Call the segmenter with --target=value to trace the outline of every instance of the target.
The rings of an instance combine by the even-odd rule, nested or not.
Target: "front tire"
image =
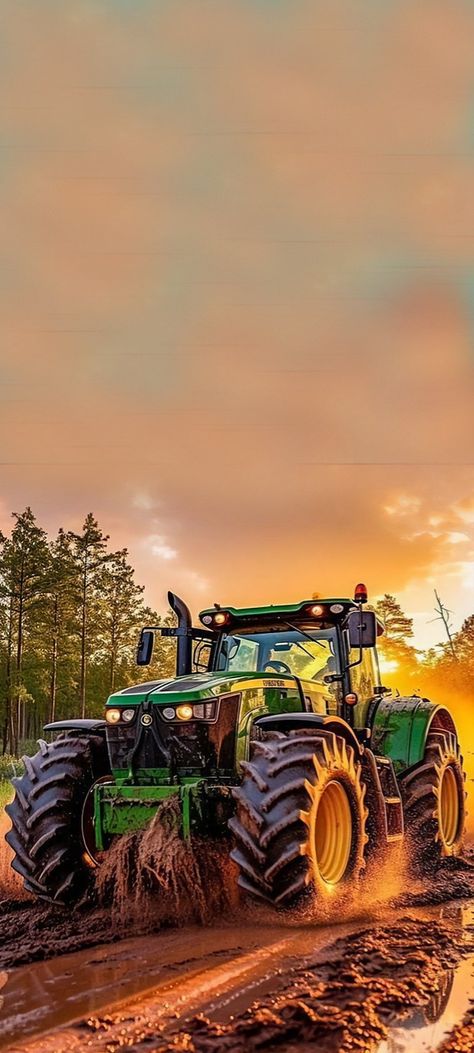
[[[40,749],[34,757],[23,757],[25,775],[12,780],[16,790],[14,800],[5,809],[12,822],[12,828],[5,837],[14,853],[12,868],[23,877],[25,889],[38,897],[59,904],[68,904],[76,901],[86,892],[90,877],[90,868],[87,864],[87,854],[82,835],[82,813],[88,792],[95,781],[104,774],[107,765],[105,744],[100,736],[78,737],[63,736],[49,744],[40,739]]]
[[[465,777],[462,758],[456,736],[452,732],[433,730],[428,733],[423,761],[404,777],[400,781],[404,805],[405,823],[412,865],[419,871],[429,871],[444,859],[458,856],[462,853],[465,819]]]
[[[276,731],[261,743],[255,743],[250,761],[242,765],[244,776],[241,786],[235,790],[236,814],[228,823],[236,843],[231,855],[239,870],[238,883],[243,890],[274,905],[283,906],[293,904],[309,891],[323,899],[356,881],[365,863],[366,827],[365,786],[361,777],[361,767],[352,747],[340,736],[324,730],[318,732],[297,730],[285,735]]]

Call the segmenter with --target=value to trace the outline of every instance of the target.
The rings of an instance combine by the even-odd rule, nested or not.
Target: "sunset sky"
[[[393,591],[416,621],[416,642],[424,647],[442,638],[439,625],[431,624],[434,586],[454,613],[454,628],[474,610],[473,361],[474,301],[474,7],[463,0],[310,0],[200,0],[196,2],[6,0],[2,7],[1,133],[1,374],[0,529],[9,530],[10,512],[30,504],[46,528],[75,527],[92,510],[116,547],[127,544],[150,603],[164,610],[168,586],[183,594],[195,610],[210,604],[292,601],[319,592],[345,595],[362,578],[373,596]]]

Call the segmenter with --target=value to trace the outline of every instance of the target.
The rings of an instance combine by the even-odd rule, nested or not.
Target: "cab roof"
[[[348,598],[318,598],[306,599],[293,604],[280,604],[241,608],[237,608],[230,605],[215,606],[201,611],[199,617],[202,622],[204,615],[213,615],[220,610],[229,612],[233,618],[250,617],[264,615],[273,615],[293,613],[299,613],[306,614],[310,607],[320,606],[329,610],[332,605],[342,605],[345,613],[354,606],[354,601]]]
[[[270,625],[289,620],[317,624],[320,628],[343,622],[350,610],[357,610],[355,601],[347,597],[318,597],[303,600],[292,604],[279,604],[241,608],[229,605],[215,606],[201,611],[199,617],[204,626],[215,631],[225,631],[233,627],[256,624]],[[378,636],[383,632],[383,625],[378,621]]]

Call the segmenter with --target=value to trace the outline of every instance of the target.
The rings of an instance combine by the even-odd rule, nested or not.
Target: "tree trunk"
[[[51,661],[50,695],[49,720],[52,723],[55,719],[56,709],[57,674],[58,654],[59,615],[59,602],[58,597],[56,594],[54,604],[53,638],[52,642]]]
[[[110,681],[109,685],[110,689],[110,693],[113,693],[115,686],[116,667],[117,655],[116,608],[115,602],[112,609],[112,621],[110,647]]]
[[[22,711],[21,694],[21,681],[23,646],[23,624],[24,602],[24,565],[25,561],[24,554],[22,554],[19,585],[18,606],[17,637],[16,662],[16,709],[15,732],[14,753],[18,756],[19,742],[21,735],[21,715]]]
[[[13,594],[10,598],[8,628],[6,666],[6,706],[5,719],[3,731],[3,754],[7,751],[8,745],[13,752],[13,725],[12,702],[12,661],[13,639]]]
[[[86,714],[86,659],[87,637],[87,554],[84,560],[82,597],[81,643],[81,656],[80,679],[80,697],[81,715],[83,719]]]

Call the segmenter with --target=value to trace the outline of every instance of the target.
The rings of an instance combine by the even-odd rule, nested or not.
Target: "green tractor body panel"
[[[94,788],[94,806],[93,819],[96,849],[100,852],[105,850],[113,837],[131,833],[145,827],[160,806],[167,799],[174,797],[179,799],[181,808],[180,823],[183,836],[189,838],[192,831],[191,807],[200,818],[201,812],[199,790],[201,780],[190,779],[182,781],[180,785],[161,784],[157,785],[143,785],[97,784]],[[169,773],[162,772],[169,778]]]
[[[389,697],[382,700],[377,706],[372,728],[371,747],[375,753],[388,757],[392,760],[395,771],[400,773],[423,760],[426,739],[431,724],[435,716],[443,714],[449,723],[452,723],[446,710],[427,699],[418,697],[396,698]]]
[[[142,706],[145,701],[150,705],[159,706],[162,710],[183,705],[193,705],[220,700],[225,705],[226,697],[238,695],[242,697],[239,725],[236,730],[239,760],[245,759],[246,751],[242,744],[249,726],[255,715],[291,712],[302,708],[300,690],[296,677],[268,675],[261,672],[245,673],[215,672],[211,674],[196,674],[143,685],[113,694],[108,699],[106,707],[134,708]],[[314,684],[308,684],[308,690],[314,694]]]

